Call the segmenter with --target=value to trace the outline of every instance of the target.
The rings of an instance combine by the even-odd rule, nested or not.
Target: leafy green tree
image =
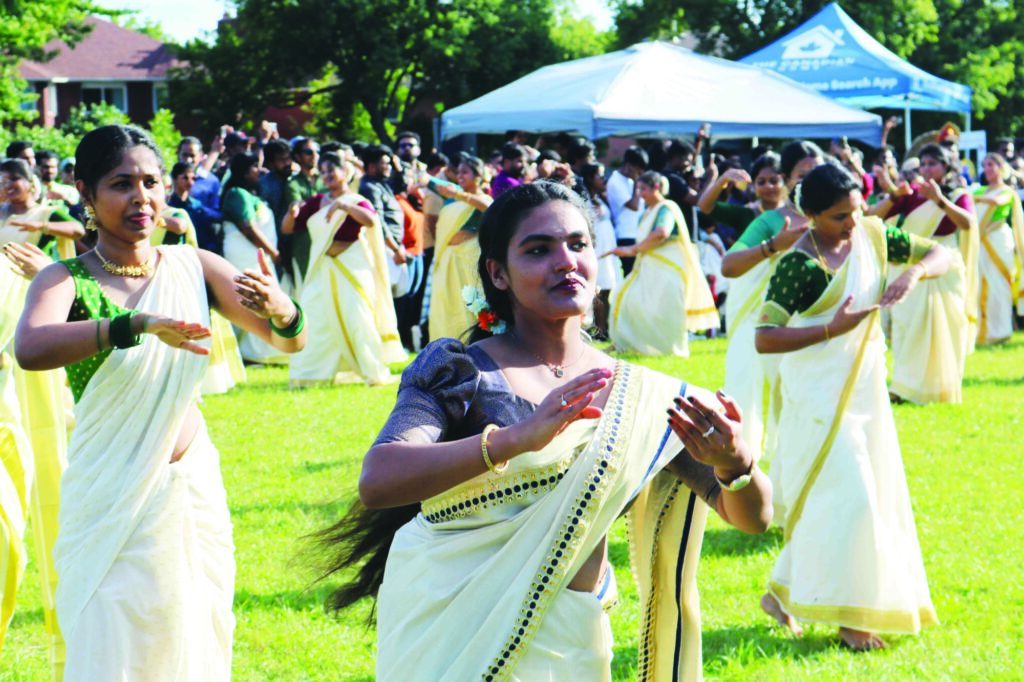
[[[18,66],[22,60],[44,61],[54,55],[44,48],[52,40],[58,38],[71,45],[77,44],[91,29],[85,22],[86,17],[100,10],[89,0],[0,0],[0,124],[32,120],[38,115],[34,109],[23,109],[21,105],[33,103],[37,96],[34,92],[29,92],[27,83],[19,77]]]
[[[174,75],[170,92],[176,112],[197,117],[208,129],[222,123],[240,124],[255,119],[269,106],[308,105],[316,117],[313,128],[322,134],[349,138],[368,129],[380,140],[389,141],[397,128],[411,124],[418,104],[454,106],[501,86],[541,66],[605,49],[608,41],[590,27],[589,31],[565,12],[564,0],[525,0],[515,3],[487,0],[347,0],[325,3],[315,0],[239,0],[237,21],[219,27],[216,44],[188,43],[178,55],[189,64]]]

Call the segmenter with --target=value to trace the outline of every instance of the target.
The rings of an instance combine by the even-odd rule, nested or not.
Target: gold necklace
[[[824,258],[819,249],[812,229],[807,232],[809,234],[818,259],[826,274],[826,276],[833,275],[835,271],[830,267]]]
[[[571,362],[560,365],[549,363],[543,358],[529,350],[518,336],[516,332],[513,330],[509,332],[510,336],[514,337],[521,347],[547,367],[556,378],[562,378],[565,374],[565,368],[576,364],[584,356],[586,349],[585,345],[580,354],[576,359]]]
[[[138,278],[147,277],[152,274],[153,268],[148,262],[140,265],[118,265],[107,260],[102,254],[97,246],[94,251],[101,262],[101,266],[103,270],[115,276],[133,278]]]

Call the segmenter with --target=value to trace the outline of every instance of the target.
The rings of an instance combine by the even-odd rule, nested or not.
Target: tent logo
[[[785,49],[780,59],[787,60],[812,59],[823,59],[829,57],[836,47],[844,45],[842,38],[843,29],[830,30],[824,26],[818,25],[788,40],[784,41]]]

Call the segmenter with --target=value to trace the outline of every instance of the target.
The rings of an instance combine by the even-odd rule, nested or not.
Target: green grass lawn
[[[1024,513],[1021,457],[1024,432],[1024,334],[1006,346],[980,349],[968,359],[963,405],[897,406],[895,410],[926,569],[941,624],[916,637],[892,637],[888,651],[857,655],[839,648],[832,628],[811,626],[800,641],[788,637],[762,614],[757,605],[782,540],[777,528],[754,538],[729,529],[713,516],[707,530],[699,579],[703,607],[705,675],[711,679],[890,679],[1024,679]],[[337,620],[325,614],[321,606],[328,587],[316,584],[302,537],[334,521],[353,497],[362,457],[393,404],[395,388],[337,387],[288,392],[284,369],[251,369],[249,383],[224,396],[209,397],[204,408],[214,442],[218,444],[234,522],[238,569],[235,604],[234,677],[238,680],[373,680],[375,635],[366,626],[369,604],[358,605]],[[32,554],[0,663],[0,680],[47,680],[48,671],[38,575]],[[620,522],[611,535],[611,555],[618,574],[622,603],[612,615],[616,641],[614,669],[616,679],[633,679],[638,607],[628,568],[625,534]],[[725,340],[691,343],[693,358],[643,360],[644,364],[707,387],[718,387],[723,381]]]

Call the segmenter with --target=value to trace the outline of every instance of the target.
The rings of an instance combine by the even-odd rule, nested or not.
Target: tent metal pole
[[[905,145],[904,153],[905,155],[910,148],[912,143],[911,122],[911,110],[907,102],[904,109],[904,127]]]

